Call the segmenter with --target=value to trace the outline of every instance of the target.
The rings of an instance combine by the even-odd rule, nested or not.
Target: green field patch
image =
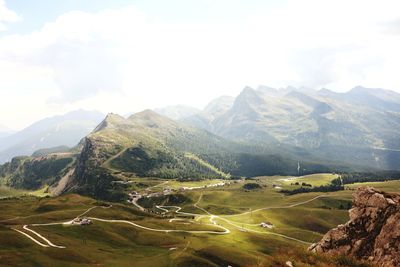
[[[319,174],[314,174],[296,177],[296,176],[281,178],[279,178],[275,180],[276,182],[282,184],[283,186],[287,186],[291,185],[294,186],[298,185],[307,184],[314,186],[319,186],[326,185],[330,184],[330,182],[338,177],[338,175],[336,174],[326,173],[323,173]]]

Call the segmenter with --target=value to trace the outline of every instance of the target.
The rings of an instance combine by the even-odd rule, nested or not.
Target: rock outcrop
[[[312,245],[309,250],[319,253],[327,253],[333,255],[346,255],[354,257],[358,259],[370,261],[378,266],[400,266],[400,194],[391,194],[380,191],[370,187],[361,187],[353,194],[353,208],[349,211],[350,221],[331,230],[324,236],[320,242]]]

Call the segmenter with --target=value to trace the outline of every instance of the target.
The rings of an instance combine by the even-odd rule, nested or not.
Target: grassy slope
[[[15,189],[4,186],[0,186],[0,198],[10,197],[24,195],[26,192],[27,191]]]
[[[218,174],[222,177],[229,179],[230,178],[230,174],[225,173],[209,163],[203,160],[194,154],[192,153],[187,153],[189,152],[185,153],[185,157],[196,161],[200,164],[208,168],[214,172]]]
[[[326,185],[328,184],[334,179],[338,177],[338,175],[334,174],[326,173],[322,173],[320,174],[316,174],[308,175],[297,177],[287,177],[279,179],[277,180],[285,185],[290,185],[291,183],[295,183],[297,182],[301,184],[302,182],[316,186]]]

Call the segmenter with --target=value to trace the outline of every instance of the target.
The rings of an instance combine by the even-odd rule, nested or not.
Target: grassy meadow
[[[306,252],[309,244],[317,241],[330,229],[348,220],[347,209],[351,202],[351,195],[356,187],[364,184],[348,185],[349,190],[327,193],[307,193],[288,196],[282,194],[275,186],[290,187],[293,181],[282,180],[288,177],[258,177],[248,180],[237,181],[221,187],[210,187],[180,192],[187,200],[179,203],[168,203],[182,208],[181,212],[187,212],[195,215],[175,214],[171,208],[164,216],[155,209],[150,212],[142,212],[129,203],[105,203],[90,198],[72,194],[55,197],[39,197],[4,188],[0,189],[1,197],[15,197],[0,199],[0,250],[1,266],[148,266],[151,261],[151,266],[285,266],[285,261],[291,261],[297,266],[362,266],[350,260],[346,263],[337,258],[324,257]],[[108,220],[118,220],[114,222],[93,220],[93,224],[85,226],[63,224],[34,226],[28,226],[57,245],[65,246],[65,248],[42,247],[13,229],[24,231],[23,226],[27,225],[70,221],[94,206],[100,206],[89,211],[83,216]],[[177,181],[149,180],[142,178],[135,182],[161,189],[165,187],[178,188],[204,186],[208,181],[182,183]],[[328,182],[335,175],[319,174],[294,179],[317,185]],[[400,191],[400,181],[369,183],[368,185],[387,191]],[[256,183],[260,185],[257,189],[249,190],[244,188],[245,183]],[[274,226],[270,229],[259,227],[260,222],[267,222]],[[224,229],[230,230],[228,234],[220,234]],[[207,230],[214,233],[199,233]],[[210,180],[209,184],[219,182]]]

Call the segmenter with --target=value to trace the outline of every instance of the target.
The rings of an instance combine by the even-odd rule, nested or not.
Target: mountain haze
[[[94,111],[77,110],[66,114],[43,119],[18,132],[0,139],[0,163],[7,161],[16,156],[29,156],[35,151],[40,149],[61,146],[67,146],[71,147],[76,145],[80,140],[82,138],[91,132],[94,128],[104,117],[102,113]]]
[[[201,111],[195,108],[183,105],[177,105],[175,106],[169,106],[162,108],[158,108],[154,110],[157,113],[161,115],[165,116],[174,120],[179,120],[196,114],[200,112]]]
[[[0,138],[2,138],[10,135],[15,132],[7,127],[0,125]]]
[[[27,142],[14,144],[8,151],[31,155],[35,146],[36,153],[29,157],[17,157],[0,167],[3,184],[24,188],[38,187],[49,184],[52,193],[76,192],[100,198],[119,199],[120,190],[115,189],[115,181],[123,181],[133,177],[152,177],[188,180],[209,178],[248,177],[267,175],[298,175],[319,172],[335,172],[356,170],[399,169],[400,149],[398,130],[400,126],[400,116],[396,110],[399,103],[396,93],[380,89],[355,88],[347,93],[335,93],[326,89],[318,91],[307,88],[291,88],[277,89],[261,86],[256,89],[246,87],[236,98],[222,97],[215,99],[202,111],[177,121],[149,110],[133,114],[127,118],[110,113],[99,123],[94,123],[100,114],[80,111],[44,120],[10,137],[9,145],[17,137],[28,136]],[[356,93],[364,96],[356,99],[352,95]],[[71,150],[59,141],[75,147]],[[178,109],[174,108],[177,114],[185,114]],[[43,140],[43,147],[35,145]],[[71,135],[73,128],[79,134]],[[44,142],[49,135],[49,140],[58,142]],[[66,140],[59,137],[71,138]]]

